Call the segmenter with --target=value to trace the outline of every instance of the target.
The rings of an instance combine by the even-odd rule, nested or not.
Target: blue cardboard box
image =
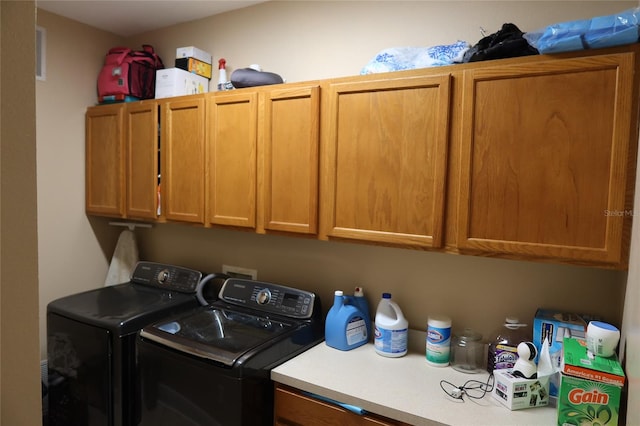
[[[560,372],[563,350],[563,339],[566,337],[572,337],[581,340],[586,339],[586,331],[589,321],[597,319],[586,315],[562,312],[555,310],[542,308],[537,310],[534,320],[533,329],[533,342],[540,354],[543,342],[545,338],[550,344],[549,350],[554,367]],[[550,382],[550,395],[557,398],[559,386],[559,373]]]

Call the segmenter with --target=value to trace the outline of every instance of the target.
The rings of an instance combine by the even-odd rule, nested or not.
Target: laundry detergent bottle
[[[364,296],[364,292],[362,287],[355,287],[354,294],[350,299],[351,303],[355,306],[362,312],[365,322],[367,329],[368,336],[371,336],[372,332],[371,324],[371,320],[368,302]]]
[[[391,293],[383,293],[382,298],[378,305],[375,318],[375,334],[374,344],[376,352],[380,355],[388,357],[403,357],[407,352],[408,328],[408,323],[403,314],[399,306],[391,299]]]
[[[526,330],[527,324],[521,324],[517,317],[510,316],[505,318],[505,322],[495,334],[495,338],[490,343],[488,347],[487,372],[491,373],[497,369],[509,369],[513,367],[518,358],[518,353],[517,348],[520,342],[532,340]]]
[[[325,341],[328,346],[345,351],[353,349],[367,343],[369,336],[367,332],[367,328],[363,313],[354,305],[349,303],[348,299],[340,289],[334,292],[334,303],[327,315],[325,322]]]

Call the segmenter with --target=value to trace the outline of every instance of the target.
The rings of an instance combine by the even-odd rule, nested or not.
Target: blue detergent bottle
[[[343,291],[337,290],[334,294],[334,303],[327,315],[325,322],[325,342],[328,346],[345,351],[353,349],[367,343],[369,335],[363,313],[355,306],[349,303],[349,298],[344,296]]]
[[[372,336],[371,319],[370,312],[368,303],[364,295],[363,287],[355,287],[354,295],[349,297],[350,303],[357,307],[363,315],[365,322],[367,330],[368,336]]]

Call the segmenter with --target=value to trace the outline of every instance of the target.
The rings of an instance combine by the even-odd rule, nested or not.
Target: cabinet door
[[[126,142],[127,150],[127,192],[126,213],[127,217],[146,219],[157,219],[157,196],[159,168],[158,163],[159,159],[158,104],[154,101],[143,101],[126,104],[125,113]]]
[[[256,223],[257,134],[257,92],[244,92],[229,94],[216,94],[208,97],[208,157],[210,172],[208,177],[209,213],[208,220],[211,224],[235,226],[255,229]]]
[[[334,237],[418,247],[438,247],[442,245],[445,184],[450,102],[450,75],[435,75],[368,81],[337,83],[329,85],[329,104],[325,110],[331,115],[324,146],[323,217],[323,234]]]
[[[125,199],[125,172],[124,165],[125,157],[123,127],[123,104],[104,105],[88,108],[85,117],[86,165],[86,201],[86,212],[90,214],[118,217],[124,217],[125,211],[124,205]]]
[[[460,248],[535,257],[616,263],[622,261],[623,224],[625,213],[631,125],[637,119],[633,109],[633,53],[561,60],[468,70],[464,74],[464,86],[458,234],[457,243]]]
[[[334,425],[367,426],[409,426],[404,423],[374,414],[368,414],[361,415],[353,413],[335,404],[318,400],[295,389],[276,384],[274,408],[274,426],[311,426]]]
[[[162,211],[167,220],[171,220],[204,224],[205,200],[205,142],[204,133],[205,105],[204,96],[195,96],[162,103],[160,108],[164,109],[161,125],[163,138],[161,147],[162,157],[161,181]]]
[[[263,129],[260,146],[262,150],[262,170],[259,181],[260,185],[259,204],[263,217],[258,224],[268,230],[283,231],[306,234],[313,234],[317,233],[318,199],[319,98],[320,92],[319,86],[305,86],[305,87],[281,89],[266,92],[263,113]]]

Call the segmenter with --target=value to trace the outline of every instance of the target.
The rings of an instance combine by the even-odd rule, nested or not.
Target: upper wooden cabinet
[[[426,76],[413,76],[379,79],[367,79],[330,84],[326,103],[323,112],[328,122],[323,140],[323,225],[322,236],[361,240],[405,246],[440,247],[443,239],[444,203],[446,188],[447,145],[449,140],[449,122],[451,78],[448,73]]]
[[[458,203],[457,247],[462,250],[468,249],[489,254],[512,254],[527,258],[551,258],[582,262],[599,262],[616,265],[626,262],[624,224],[628,215],[634,165],[628,170],[629,162],[635,162],[635,149],[630,149],[631,137],[636,138],[637,110],[637,91],[634,84],[635,57],[633,53],[617,54],[489,67],[464,71],[462,86],[463,96],[460,184]]]
[[[211,94],[207,97],[208,159],[209,170],[208,183],[208,223],[254,229],[258,232],[280,231],[315,235],[317,228],[319,107],[319,85],[288,85]]]
[[[208,181],[208,223],[218,225],[227,225],[248,228],[255,228],[256,224],[257,136],[257,124],[258,96],[255,91],[240,91],[235,92],[212,94],[207,97],[208,154],[207,158],[209,170]]]
[[[318,161],[320,106],[320,89],[318,85],[304,85],[271,90],[261,93],[259,145],[261,154],[259,163],[258,222],[258,232],[269,231],[281,231],[305,234],[316,234],[318,219]]]
[[[164,102],[160,105],[163,111],[161,125],[162,130],[161,149],[161,180],[162,214],[167,220],[171,220],[201,224],[205,224],[205,172],[206,168],[205,145],[205,102],[203,94],[194,96],[178,98]]]
[[[160,156],[158,111],[159,107],[157,101],[143,101],[141,102],[127,103],[124,108],[125,118],[127,161],[126,166],[127,173],[126,186],[126,216],[130,218],[148,219],[155,220],[158,216],[158,201],[157,192],[159,180],[159,162]]]
[[[85,117],[86,147],[85,156],[86,175],[85,182],[86,187],[85,198],[86,213],[92,214],[116,217],[124,217],[125,213],[125,140],[123,132],[123,110],[122,105],[103,105],[88,108]]]
[[[281,233],[468,254],[624,268],[628,265],[638,138],[638,77],[640,44],[611,49],[525,57],[399,72],[263,87],[89,108],[86,114],[86,210],[88,214],[149,220],[189,222],[206,226],[238,227],[261,233]],[[161,190],[161,202],[158,206],[158,182]]]

